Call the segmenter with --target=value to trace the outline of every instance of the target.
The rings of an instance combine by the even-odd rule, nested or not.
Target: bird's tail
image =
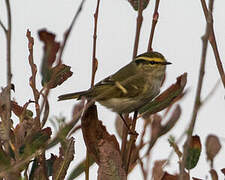
[[[71,93],[58,96],[58,101],[68,100],[73,99],[80,99],[83,95],[84,97],[87,92],[88,91],[86,91],[80,91],[82,92]]]

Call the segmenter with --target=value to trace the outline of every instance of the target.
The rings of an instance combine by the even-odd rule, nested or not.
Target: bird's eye
[[[149,63],[153,65],[154,64],[156,64],[155,61],[150,61]]]

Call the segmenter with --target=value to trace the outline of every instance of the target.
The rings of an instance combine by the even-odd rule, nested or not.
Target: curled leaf
[[[182,93],[187,81],[187,73],[185,73],[178,77],[176,83],[172,85],[166,90],[163,92],[152,101],[150,102],[146,105],[139,109],[139,113],[143,116],[148,116],[152,114],[156,113],[168,107],[172,101]]]
[[[189,148],[188,149],[187,160],[186,158],[185,168],[189,170],[194,168],[197,164],[198,163],[202,148],[201,145],[200,137],[196,135],[194,136],[192,136]]]

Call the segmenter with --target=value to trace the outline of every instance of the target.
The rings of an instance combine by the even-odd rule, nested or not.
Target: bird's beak
[[[165,65],[169,65],[173,63],[170,62],[165,62]]]

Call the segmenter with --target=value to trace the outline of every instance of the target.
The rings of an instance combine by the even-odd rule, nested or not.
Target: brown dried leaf
[[[47,67],[51,67],[54,62],[56,58],[56,55],[60,47],[60,43],[55,41],[55,34],[52,33],[47,31],[46,29],[41,29],[43,30],[39,30],[38,33],[40,40],[43,41],[44,45],[44,54],[43,63],[45,62],[47,66]]]
[[[17,152],[18,153],[20,149],[20,148],[24,143],[25,145],[26,139],[27,141],[27,136],[31,134],[32,132],[33,134],[33,127],[32,129],[34,122],[34,120],[32,119],[28,119],[30,120],[23,121],[16,125],[15,130],[14,128],[15,144],[15,148]]]
[[[164,125],[163,126],[161,125],[162,117],[156,114],[153,115],[153,120],[151,128],[151,140],[149,144],[149,147],[147,152],[151,151],[150,150],[154,145],[158,138],[163,135],[170,131],[174,126],[178,120],[181,114],[181,110],[179,105],[178,104],[174,111],[168,122]]]
[[[102,179],[106,180],[109,179],[116,179],[120,177],[120,179],[126,179],[126,175],[125,171],[122,167],[122,159],[120,154],[119,145],[115,137],[115,136],[109,134],[106,130],[105,126],[102,125],[102,122],[98,120],[97,109],[95,105],[91,105],[84,113],[84,114],[81,121],[84,140],[88,151],[99,166],[98,175],[98,179]]]
[[[71,67],[64,64],[60,64],[55,67],[51,69],[50,73],[51,75],[50,82],[48,83],[48,87],[51,88],[55,88],[55,87],[60,85],[70,77],[72,76],[73,72],[70,71]]]
[[[52,76],[51,69],[53,64],[56,59],[56,55],[60,47],[60,43],[55,41],[55,34],[51,33],[44,29],[43,29],[38,32],[40,40],[43,41],[44,45],[44,55],[42,61],[41,70],[42,80],[42,84],[43,86],[50,81],[50,80]]]
[[[213,161],[213,160],[220,150],[221,149],[221,145],[218,137],[214,135],[208,135],[205,146],[206,146],[207,161],[208,160]]]
[[[213,180],[218,180],[218,176],[216,171],[213,169],[212,169],[208,172],[210,172],[212,179]]]
[[[12,101],[11,102],[11,106],[12,110],[17,117],[20,117],[22,115],[23,111],[23,107],[20,106],[16,103],[18,102]]]
[[[139,7],[139,0],[129,0],[127,1],[131,4],[135,11],[138,11]],[[148,6],[149,0],[142,0],[142,4],[143,10]]]
[[[17,102],[13,101],[11,101],[11,107],[13,112],[16,116],[20,118],[20,120],[28,119],[32,117],[33,116],[33,112],[27,109],[28,105],[33,102],[31,101],[30,101],[24,104],[23,107],[19,105],[18,104]]]
[[[31,33],[28,28],[27,33],[26,35],[28,40],[29,58],[28,56],[30,66],[31,68],[32,75],[29,79],[30,87],[32,88],[34,97],[35,97],[35,100],[38,100],[40,95],[39,91],[36,88],[36,80],[37,68],[36,64],[34,64],[33,56],[33,52],[34,40],[32,36],[31,37]]]
[[[164,174],[163,167],[167,161],[168,160],[157,160],[159,161],[155,161],[154,164],[152,172],[152,179],[157,180],[161,180]]]
[[[176,83],[172,85],[166,90],[160,94],[160,95],[143,107],[139,109],[139,113],[143,116],[148,116],[152,114],[156,113],[168,107],[174,100],[177,97],[182,93],[187,81],[187,73],[185,73],[178,77]]]
[[[181,114],[181,110],[180,105],[177,105],[170,118],[164,126],[163,125],[160,133],[160,137],[161,136],[165,134],[173,128],[178,120],[179,120]]]
[[[72,119],[80,119],[81,116],[84,108],[85,101],[83,98],[79,103],[74,106],[72,115]]]
[[[185,97],[188,92],[188,90],[186,90],[183,92],[173,100],[169,106],[165,111],[164,116],[166,116],[175,103],[182,99],[184,97]]]

